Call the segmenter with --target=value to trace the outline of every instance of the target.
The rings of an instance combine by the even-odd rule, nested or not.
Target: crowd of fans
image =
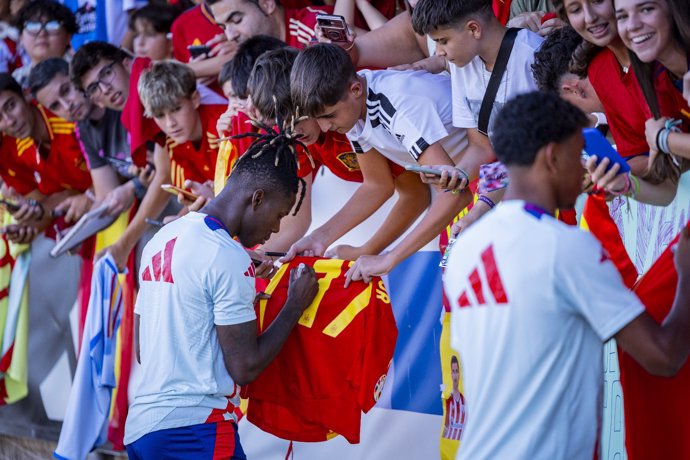
[[[303,0],[207,0],[193,4],[154,1],[129,13],[128,27],[117,44],[94,40],[73,49],[70,42],[80,27],[72,10],[51,0],[37,0],[5,4],[0,55],[0,172],[3,200],[14,221],[4,227],[5,236],[15,243],[29,243],[41,233],[55,239],[90,210],[102,206],[110,216],[129,212],[129,225],[114,243],[98,252],[81,250],[81,257],[94,261],[108,251],[122,270],[154,219],[166,223],[205,208],[223,189],[230,173],[255,139],[276,129],[294,138],[300,198],[264,242],[246,250],[257,263],[256,276],[271,278],[277,258],[266,253],[285,253],[285,262],[298,255],[334,257],[353,261],[347,282],[385,275],[452,225],[451,238],[464,234],[503,199],[515,165],[530,166],[532,159],[507,155],[493,142],[511,129],[499,123],[502,108],[517,96],[537,91],[548,94],[545,106],[580,111],[546,123],[568,130],[595,127],[609,138],[631,169],[590,156],[579,173],[580,190],[666,207],[675,198],[680,177],[690,166],[690,8],[687,0],[555,0],[496,2],[485,0],[338,0],[332,3]],[[344,206],[322,225],[307,234],[312,222],[312,185],[321,166],[345,181],[361,183]],[[372,215],[395,193],[398,198],[379,230],[359,246],[332,244]],[[317,25],[318,14],[341,14],[349,25],[344,41],[333,42]],[[160,187],[167,183],[189,192],[173,197]],[[408,164],[430,168],[440,173],[406,171]],[[570,210],[562,208],[558,212],[564,221]]]

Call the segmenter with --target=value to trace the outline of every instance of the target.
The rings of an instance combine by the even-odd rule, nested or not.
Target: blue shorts
[[[168,429],[148,433],[126,447],[129,459],[134,460],[165,459],[173,459],[246,460],[240,441],[235,423],[231,421],[221,421],[223,422],[201,424],[184,427]]]

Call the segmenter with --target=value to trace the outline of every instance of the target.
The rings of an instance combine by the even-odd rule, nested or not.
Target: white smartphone
[[[442,176],[442,171],[437,169],[422,166],[413,164],[407,164],[404,166],[407,171],[429,174],[438,176]]]

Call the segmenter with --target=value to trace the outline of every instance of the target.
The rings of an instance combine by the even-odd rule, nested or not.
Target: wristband
[[[489,209],[493,209],[495,207],[495,203],[488,197],[484,195],[480,195],[477,201],[480,201],[486,204],[489,208]]]
[[[633,185],[632,189],[630,191],[628,196],[629,196],[634,199],[635,199],[640,189],[640,180],[635,176],[631,174],[630,173],[629,178]]]
[[[656,139],[656,145],[657,151],[664,153],[661,147],[660,141],[660,137],[662,133],[664,130],[664,128],[662,128],[657,132]]]
[[[665,121],[665,125],[657,134],[656,140],[657,148],[661,152],[666,154],[671,155],[672,153],[668,144],[668,138],[671,132],[680,132],[678,126],[681,122],[681,120],[676,120],[670,119]]]

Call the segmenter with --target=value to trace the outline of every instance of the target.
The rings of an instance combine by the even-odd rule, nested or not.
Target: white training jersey
[[[139,275],[140,287],[134,311],[140,316],[139,336],[142,378],[134,393],[134,400],[129,409],[124,442],[128,444],[153,431],[205,423],[212,416],[234,419],[233,407],[239,404],[239,390],[226,370],[215,326],[240,324],[256,319],[253,304],[255,293],[254,266],[243,246],[233,240],[223,224],[213,216],[192,212],[162,228],[144,248]]]
[[[517,35],[507,65],[496,94],[490,118],[488,130],[489,137],[493,131],[493,123],[496,115],[507,101],[521,94],[537,90],[531,66],[534,61],[534,54],[542,44],[543,38],[537,34],[526,29],[521,29]],[[454,126],[462,128],[477,128],[481,104],[491,76],[491,71],[487,70],[483,60],[478,55],[465,66],[459,67],[451,63],[450,70],[452,84],[453,122]]]
[[[457,164],[463,151],[467,145],[466,130],[453,127],[452,118],[451,86],[448,74],[433,74],[423,71],[363,70],[357,73],[367,81],[367,114],[365,120],[360,120],[347,134],[355,152],[361,154],[374,149],[393,162],[402,166],[409,163],[416,163],[427,147],[439,141],[453,162]]]
[[[467,417],[458,459],[505,459],[592,460],[600,424],[603,372],[602,359],[604,343],[643,312],[644,308],[636,296],[624,287],[620,275],[599,242],[590,234],[560,222],[535,206],[519,201],[508,201],[499,205],[461,235],[452,247],[444,277],[444,288],[451,305],[451,345],[460,352]]]

